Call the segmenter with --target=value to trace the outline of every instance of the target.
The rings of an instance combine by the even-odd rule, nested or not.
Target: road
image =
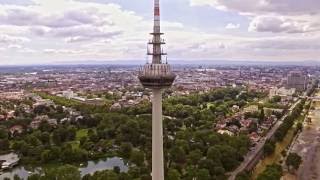
[[[283,122],[283,121],[288,115],[298,104],[302,100],[298,100],[295,104],[291,106],[287,114],[284,116],[279,120],[276,123],[269,131],[265,137],[264,136],[255,147],[253,151],[249,151],[245,157],[244,156],[244,161],[238,167],[238,168],[229,174],[229,180],[235,180],[235,177],[241,172],[245,170],[248,166],[263,150],[264,144],[265,146],[266,141],[270,139]]]

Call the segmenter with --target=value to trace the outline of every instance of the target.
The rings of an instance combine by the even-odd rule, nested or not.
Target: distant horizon
[[[169,63],[173,65],[236,65],[240,66],[253,65],[283,65],[306,66],[320,66],[320,60],[313,60],[303,61],[305,60],[297,61],[271,61],[273,60],[268,61],[246,60],[170,60]],[[0,64],[0,67],[21,66],[53,66],[74,65],[136,65],[134,66],[142,65],[146,63],[146,61],[140,60],[107,60],[103,61],[93,60],[89,60],[87,61],[57,61],[49,63],[36,63],[14,64]]]

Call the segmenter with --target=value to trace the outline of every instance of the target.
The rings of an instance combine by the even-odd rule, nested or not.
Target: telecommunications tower
[[[152,56],[152,63],[147,63],[140,69],[139,74],[139,79],[142,85],[146,88],[152,89],[153,98],[152,101],[152,180],[164,180],[164,167],[163,148],[163,144],[162,105],[162,91],[163,89],[171,87],[176,77],[176,76],[172,71],[170,66],[167,62],[163,63],[162,58],[167,55],[161,47],[166,42],[160,36],[164,34],[160,30],[160,7],[159,0],[154,0],[154,25],[152,34],[152,39],[147,43],[152,47],[152,51],[148,51],[148,55]]]

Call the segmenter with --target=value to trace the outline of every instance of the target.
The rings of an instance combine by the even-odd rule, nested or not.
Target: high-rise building
[[[303,72],[299,71],[292,71],[288,74],[287,79],[287,88],[294,88],[298,91],[305,91],[307,87],[308,81],[307,77]]]
[[[153,96],[152,103],[152,180],[164,180],[164,167],[163,148],[163,144],[162,105],[162,90],[165,88],[171,87],[176,77],[176,76],[172,71],[170,66],[166,61],[165,64],[162,60],[163,56],[167,55],[163,50],[161,46],[166,43],[160,36],[164,34],[160,30],[160,7],[159,0],[154,0],[154,26],[152,34],[151,32],[152,38],[148,44],[152,47],[152,51],[148,51],[148,55],[152,56],[152,63],[149,64],[148,61],[144,66],[139,72],[139,79],[142,85],[146,88],[152,89]]]

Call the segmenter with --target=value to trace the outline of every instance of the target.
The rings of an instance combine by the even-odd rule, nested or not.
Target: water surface
[[[94,161],[88,161],[88,163],[84,166],[86,167],[80,167],[79,170],[81,174],[81,176],[83,176],[87,174],[92,174],[96,172],[96,171],[100,171],[108,169],[112,169],[117,166],[120,167],[121,172],[126,172],[128,171],[128,167],[122,159],[117,157],[112,157],[114,158],[108,158],[104,160]],[[14,175],[16,174],[21,178],[25,180],[32,174],[40,172],[42,168],[40,167],[33,168],[31,167],[22,166],[18,166],[9,171],[7,171],[0,175],[0,180],[2,180],[6,177],[12,179],[13,179]],[[56,168],[54,167],[48,167],[51,168]]]

